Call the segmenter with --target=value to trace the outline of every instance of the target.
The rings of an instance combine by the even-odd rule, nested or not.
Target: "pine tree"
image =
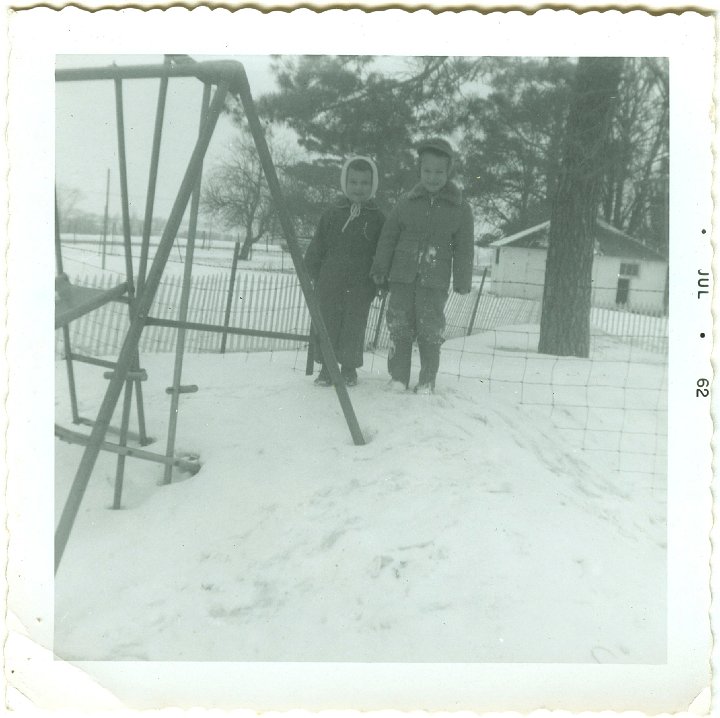
[[[563,356],[589,357],[590,345],[590,318],[592,270],[598,214],[611,124],[623,62],[622,58],[581,58],[578,63],[575,81],[566,128],[563,157],[556,193],[552,204],[538,352]]]

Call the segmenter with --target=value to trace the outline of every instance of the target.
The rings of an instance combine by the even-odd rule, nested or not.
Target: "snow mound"
[[[354,446],[333,388],[317,388],[303,372],[304,358],[293,353],[186,357],[184,377],[200,386],[200,392],[182,397],[177,447],[201,457],[202,471],[168,486],[157,485],[163,468],[140,461],[128,461],[123,511],[111,511],[114,458],[100,456],[58,574],[56,585],[56,653],[65,659],[128,660],[534,662],[662,662],[665,654],[665,485],[657,475],[634,477],[613,472],[575,446],[548,421],[546,411],[521,404],[512,392],[490,392],[483,380],[440,376],[435,396],[388,392],[382,362],[371,357],[350,397],[368,443]],[[146,383],[147,424],[163,437],[170,405],[162,381]],[[57,444],[56,487],[60,511],[80,455],[79,447]],[[84,412],[102,397],[102,384],[83,366]],[[152,378],[171,376],[172,357],[157,354],[142,360]]]

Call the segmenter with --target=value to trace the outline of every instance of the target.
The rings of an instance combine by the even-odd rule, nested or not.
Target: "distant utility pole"
[[[110,170],[109,167],[107,171],[106,190],[106,199],[104,213],[103,235],[102,246],[102,259],[101,266],[105,270],[106,252],[107,232],[108,220],[109,192],[110,174]]]

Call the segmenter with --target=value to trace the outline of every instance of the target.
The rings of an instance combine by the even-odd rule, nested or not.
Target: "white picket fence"
[[[310,330],[310,318],[297,278],[294,274],[242,272],[237,276],[228,326],[264,331],[308,335]],[[446,305],[446,339],[507,327],[538,324],[540,320],[541,302],[536,300],[497,296],[486,293],[478,298],[478,286],[469,295],[451,294]],[[70,324],[70,339],[74,352],[91,356],[117,356],[129,324],[127,304],[109,303]],[[668,337],[667,317],[641,313],[594,307],[591,312],[591,322],[593,329],[651,351],[666,353]],[[223,326],[230,278],[225,273],[203,275],[192,280],[187,321]],[[225,352],[239,352],[295,349],[305,344],[300,340],[228,334],[226,340]],[[150,312],[151,317],[177,320],[183,279],[179,276],[169,276],[161,282]],[[169,352],[175,349],[177,329],[150,325],[143,331],[139,346],[140,352]],[[366,335],[366,347],[387,347],[388,335],[384,319],[384,304],[377,298],[371,308]],[[186,333],[186,352],[220,352],[222,334],[189,329]],[[118,281],[106,274],[72,278],[74,284],[107,290]],[[56,332],[56,357],[64,356],[63,332]]]

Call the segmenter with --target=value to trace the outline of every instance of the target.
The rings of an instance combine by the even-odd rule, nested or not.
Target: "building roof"
[[[597,233],[595,253],[599,255],[613,256],[630,259],[640,259],[654,261],[667,261],[663,256],[637,239],[631,237],[602,220],[597,219]],[[549,220],[537,225],[491,243],[489,246],[496,248],[508,246],[542,249],[547,249],[548,245]]]

